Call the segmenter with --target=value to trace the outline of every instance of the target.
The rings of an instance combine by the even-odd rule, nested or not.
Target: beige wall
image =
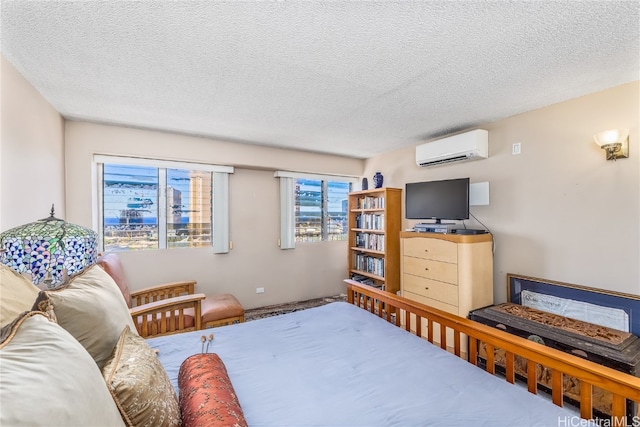
[[[67,211],[69,221],[91,227],[95,218],[92,212],[92,202],[96,199],[92,176],[92,157],[95,153],[125,155],[236,166],[235,171],[230,177],[230,237],[234,248],[227,254],[214,254],[211,249],[176,249],[120,253],[133,288],[137,289],[158,283],[189,278],[197,280],[200,292],[209,293],[230,292],[237,296],[246,308],[337,294],[345,290],[342,280],[346,275],[346,242],[330,242],[298,244],[294,250],[280,250],[277,244],[279,236],[279,182],[273,175],[273,170],[283,170],[352,175],[361,175],[364,161],[360,160],[220,141],[144,130],[71,121],[66,123]],[[256,294],[256,287],[265,287],[265,294]]]
[[[497,302],[506,301],[506,273],[514,273],[640,295],[640,134],[639,81],[477,127],[489,130],[489,159],[425,168],[416,167],[414,146],[367,159],[364,176],[372,177],[377,170],[385,176],[385,185],[404,188],[405,183],[410,182],[463,177],[470,177],[472,183],[488,181],[490,185],[490,205],[472,207],[471,212],[493,232],[496,242],[494,262],[494,295]],[[630,128],[630,158],[606,162],[604,152],[593,142],[592,135],[599,131],[619,127]],[[522,143],[522,155],[511,155],[512,143]],[[404,220],[403,228],[411,227],[416,221]],[[467,224],[472,227],[481,226],[471,219]]]
[[[231,199],[231,238],[235,248],[228,254],[214,254],[208,249],[182,249],[125,253],[121,255],[135,289],[163,281],[196,278],[203,292],[233,292],[248,307],[340,293],[346,268],[346,242],[299,244],[295,250],[282,251],[278,247],[278,184],[272,173],[273,169],[371,176],[379,169],[385,176],[385,186],[403,187],[406,182],[469,176],[472,182],[490,181],[491,205],[472,208],[472,213],[492,230],[496,238],[494,294],[497,302],[505,299],[505,274],[511,272],[640,295],[640,212],[639,81],[481,126],[490,131],[490,159],[425,169],[415,166],[413,146],[363,161],[351,159],[209,140],[195,137],[78,122],[64,122],[60,116],[2,56],[0,167],[0,231],[46,216],[52,202],[56,204],[57,216],[82,225],[93,226],[95,191],[93,186],[91,159],[94,153],[142,156],[233,165],[237,168],[230,181]],[[630,127],[630,158],[611,162],[604,161],[604,153],[592,141],[592,133],[615,127]],[[511,156],[511,143],[522,142],[522,155]],[[255,295],[255,287],[265,287],[265,294]],[[404,229],[414,223],[404,220]]]
[[[64,121],[56,111],[22,76],[6,58],[0,55],[1,126],[0,139],[0,232],[48,216],[52,204],[55,204],[57,218],[65,218],[64,182]]]

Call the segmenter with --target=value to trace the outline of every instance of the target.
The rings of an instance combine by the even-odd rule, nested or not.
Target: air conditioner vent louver
[[[419,166],[424,167],[434,166],[448,163],[484,159],[488,157],[488,131],[479,129],[419,145],[416,148],[416,162]]]
[[[457,156],[449,158],[431,161],[429,161],[423,162],[418,165],[422,166],[429,166],[459,161],[466,160],[467,156],[465,155],[460,155],[462,156]]]

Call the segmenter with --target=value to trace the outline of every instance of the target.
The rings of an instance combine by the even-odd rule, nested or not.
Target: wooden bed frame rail
[[[515,384],[514,358],[519,356],[527,360],[527,387],[529,392],[537,395],[538,385],[536,374],[536,365],[542,365],[552,370],[551,393],[553,403],[563,407],[563,375],[568,375],[580,380],[580,417],[586,419],[593,419],[592,394],[592,387],[596,386],[612,393],[613,398],[610,425],[615,426],[631,425],[632,420],[627,420],[626,399],[636,402],[640,408],[640,378],[613,369],[537,343],[465,318],[459,317],[414,301],[347,279],[348,302],[379,316],[434,344],[433,325],[440,325],[439,346],[443,349],[451,349],[456,356],[461,357],[461,340],[468,338],[468,358],[462,357],[478,367],[478,351],[482,342],[486,347],[486,371],[495,375],[494,349],[503,349],[506,353],[505,380]],[[426,320],[428,331],[425,338],[422,329],[422,319]],[[448,335],[453,337],[453,343],[447,341]],[[415,326],[415,331],[411,330],[412,322]],[[640,411],[637,420],[640,422]]]

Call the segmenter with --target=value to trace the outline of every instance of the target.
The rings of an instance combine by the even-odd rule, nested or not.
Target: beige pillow
[[[4,264],[0,264],[0,295],[1,299],[0,306],[0,327],[3,327],[14,320],[20,314],[26,311],[30,311],[38,295],[39,290],[36,286],[23,276]]]
[[[42,291],[38,299],[38,309],[46,312],[48,302],[52,304],[57,322],[80,342],[94,359],[100,369],[104,366],[105,361],[109,358],[125,326],[130,326],[134,332],[135,328],[128,308],[118,287],[112,278],[99,265],[93,265],[82,273],[74,277],[65,285],[54,290]]]
[[[179,406],[175,391],[166,372],[154,352],[144,339],[126,327],[122,333],[111,357],[106,363],[102,372],[108,388],[121,412],[123,418],[128,426],[180,426]]]
[[[89,354],[68,332],[50,320],[42,312],[28,312],[0,330],[0,400],[2,409],[0,413],[0,426],[124,426],[123,421],[98,368]]]

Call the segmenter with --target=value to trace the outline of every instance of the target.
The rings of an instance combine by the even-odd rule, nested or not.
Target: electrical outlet
[[[512,146],[512,155],[517,155],[521,154],[521,144],[519,141],[518,143],[514,143]]]
[[[265,291],[265,289],[261,287],[260,288],[256,288],[256,292],[257,294],[262,293],[266,292]]]

